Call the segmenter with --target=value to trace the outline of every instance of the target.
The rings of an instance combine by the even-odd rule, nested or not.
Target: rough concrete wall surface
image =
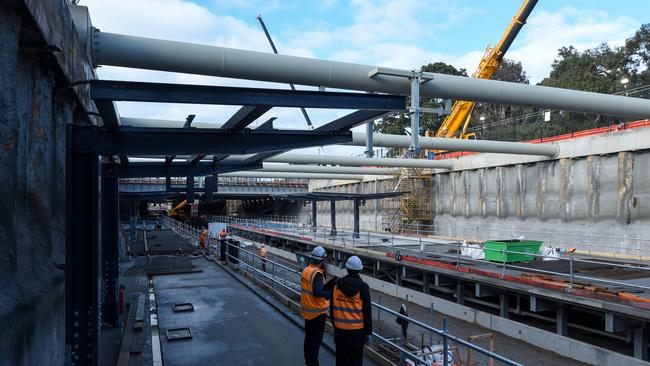
[[[21,48],[20,35],[23,24],[16,8],[2,6],[0,10],[0,129],[0,208],[0,330],[0,365],[51,365],[64,364],[64,271],[56,267],[64,263],[65,234],[64,229],[65,212],[64,207],[65,122],[71,120],[71,106],[64,103],[55,103],[53,94],[54,78],[48,67],[43,65],[44,54]]]
[[[486,239],[509,238],[524,235],[530,239],[538,239],[554,245],[574,246],[580,249],[633,256],[650,257],[650,203],[650,188],[648,184],[650,161],[650,152],[638,151],[599,156],[590,156],[573,159],[562,159],[507,166],[501,166],[435,174],[433,178],[434,228],[440,235]]]

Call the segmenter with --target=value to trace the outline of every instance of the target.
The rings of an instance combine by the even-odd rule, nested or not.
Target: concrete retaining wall
[[[54,94],[55,88],[69,81],[61,74],[74,69],[81,58],[72,57],[67,46],[74,39],[66,0],[41,2],[27,1],[4,2],[0,8],[0,245],[0,352],[0,365],[63,365],[65,351],[64,302],[65,230],[65,168],[66,124],[73,122],[73,111],[78,101],[74,97]],[[54,52],[46,46],[62,48],[63,52]],[[85,80],[82,71],[74,80]],[[63,32],[62,24],[68,24],[67,32]]]

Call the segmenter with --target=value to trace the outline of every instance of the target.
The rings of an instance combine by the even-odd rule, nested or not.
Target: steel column
[[[117,299],[118,277],[118,252],[119,242],[118,238],[119,222],[119,186],[114,164],[102,164],[101,193],[102,198],[101,202],[102,216],[101,214],[102,266],[103,288],[102,313],[102,320],[104,324],[117,325],[118,321],[117,309],[118,297]]]
[[[186,178],[186,199],[188,204],[190,204],[194,203],[194,176],[189,176],[187,177]]]
[[[330,202],[330,210],[331,228],[330,235],[335,236],[337,235],[336,222],[336,201],[332,200]]]
[[[356,197],[353,201],[354,221],[354,226],[353,235],[356,239],[360,237],[360,222],[359,213],[360,199]]]
[[[499,295],[500,309],[500,316],[504,318],[509,318],[509,295],[507,294],[501,294]]]
[[[72,151],[73,127],[69,126],[67,131],[66,192],[66,261],[65,272],[66,312],[65,316],[66,324],[66,365],[97,365],[99,325],[99,208],[99,159],[97,154],[80,154]]]
[[[204,196],[207,203],[212,203],[214,199],[213,197],[213,193],[215,185],[215,177],[213,176],[206,176],[205,179],[205,194]]]
[[[138,202],[139,201],[135,200],[131,202],[130,203],[129,207],[130,227],[129,233],[130,241],[134,243],[137,239],[137,215],[138,217],[137,208]]]
[[[411,116],[411,144],[409,148],[410,152],[412,158],[417,158],[419,153],[420,146],[418,141],[420,126],[420,119],[419,94],[420,80],[419,76],[410,78],[411,84],[411,106],[410,110]]]
[[[564,306],[560,306],[556,308],[556,332],[558,335],[567,336],[568,334],[568,307]]]
[[[374,121],[369,121],[366,125],[366,149],[365,153],[367,158],[372,158],[374,157],[373,134]]]
[[[317,201],[313,200],[312,202],[311,200],[311,217],[312,225],[311,229],[314,233],[315,232],[317,231]]]
[[[648,359],[648,330],[645,326],[640,328],[633,329],[634,347],[634,357],[647,361]]]

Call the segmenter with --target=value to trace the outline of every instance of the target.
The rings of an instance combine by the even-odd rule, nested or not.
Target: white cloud
[[[554,12],[542,10],[535,11],[522,31],[513,48],[506,57],[521,61],[530,78],[532,83],[539,82],[550,73],[552,61],[556,58],[558,49],[564,46],[574,45],[580,52],[606,42],[611,46],[620,45],[638,29],[640,23],[629,17],[618,17],[614,18],[605,12],[578,9],[571,7],[565,7]]]

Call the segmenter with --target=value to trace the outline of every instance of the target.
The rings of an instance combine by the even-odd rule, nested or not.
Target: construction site
[[[539,85],[500,80],[499,68],[509,62],[505,56],[533,13],[547,4],[538,0],[511,1],[510,22],[499,29],[502,38],[480,40],[488,45],[475,71],[444,74],[435,68],[405,69],[282,54],[261,15],[254,19],[270,52],[252,51],[247,44],[227,47],[113,32],[93,23],[93,6],[70,0],[8,0],[0,5],[0,181],[2,210],[0,236],[0,365],[304,365],[303,342],[306,338],[304,273],[313,265],[316,248],[323,247],[322,276],[339,280],[354,271],[370,289],[372,329],[363,348],[363,364],[384,366],[561,365],[649,365],[650,281],[650,100],[649,70],[618,69],[613,90],[580,90],[552,82],[560,67]],[[218,78],[215,85],[102,78],[101,67],[155,71],[154,77],[173,73]],[[146,118],[121,113],[124,103],[183,106],[185,119]],[[322,365],[337,365],[336,321],[328,314],[319,359]],[[223,120],[203,121],[192,108],[201,105],[234,107],[236,111]],[[282,107],[300,111],[292,129],[282,124]],[[322,147],[363,148],[364,154],[326,154]],[[509,114],[498,122],[487,112],[508,105]],[[646,23],[635,36],[644,35],[647,50],[650,28]],[[337,111],[337,117],[323,122],[320,111]],[[359,257],[361,269],[351,268],[350,259]],[[631,51],[638,66],[645,57]],[[567,48],[564,60],[579,54]]]

